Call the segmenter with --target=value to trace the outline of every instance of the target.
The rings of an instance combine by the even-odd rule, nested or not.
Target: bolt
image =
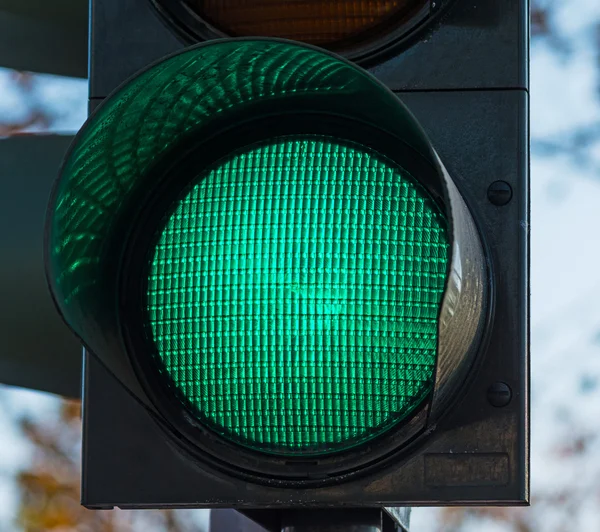
[[[489,388],[487,392],[487,397],[490,404],[495,407],[503,407],[507,406],[510,402],[512,397],[512,392],[510,387],[506,383],[500,382],[494,382]]]
[[[493,204],[497,206],[502,206],[508,204],[512,198],[512,188],[507,182],[503,181],[494,181],[489,187],[487,193],[489,201]]]

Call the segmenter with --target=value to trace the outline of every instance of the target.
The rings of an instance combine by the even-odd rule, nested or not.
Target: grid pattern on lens
[[[229,40],[186,51],[160,63],[132,80],[106,102],[83,130],[83,134],[66,162],[53,215],[52,260],[60,296],[70,310],[72,326],[82,322],[81,316],[88,314],[79,306],[100,299],[94,292],[103,276],[101,255],[111,238],[122,240],[122,232],[114,225],[126,203],[141,189],[147,190],[146,174],[168,151],[192,131],[207,127],[214,118],[230,116],[232,120],[249,104],[263,103],[289,96],[333,94],[340,97],[372,90],[383,102],[387,95],[362,73],[350,65],[318,50],[308,49],[295,44],[272,41]]]
[[[426,4],[425,0],[274,0],[185,0],[186,4],[203,18],[227,34],[233,36],[266,36],[286,38],[323,46],[335,44],[363,33],[389,21],[392,17],[396,20],[410,19],[420,7]]]
[[[228,439],[261,451],[298,455],[330,452],[355,446],[390,428],[414,410],[431,390],[437,350],[437,318],[445,282],[449,250],[445,217],[420,185],[403,169],[364,146],[321,136],[282,136],[233,154],[202,174],[166,219],[150,254],[147,293],[148,331],[156,349],[157,367],[166,376],[175,395],[205,424]]]

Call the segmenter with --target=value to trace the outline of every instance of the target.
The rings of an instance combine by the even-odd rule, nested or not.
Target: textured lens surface
[[[267,36],[287,38],[324,46],[350,40],[387,22],[400,22],[412,18],[426,2],[421,0],[185,0],[186,4],[205,20],[228,35],[237,36]]]
[[[409,174],[385,158],[362,146],[328,137],[308,135],[276,138],[235,153],[203,173],[169,214],[150,253],[147,291],[148,333],[156,351],[155,362],[174,393],[199,420],[228,439],[261,451],[295,455],[330,452],[355,446],[390,428],[416,408],[431,390],[436,358],[437,318],[444,287],[449,250],[445,219],[436,204]]]

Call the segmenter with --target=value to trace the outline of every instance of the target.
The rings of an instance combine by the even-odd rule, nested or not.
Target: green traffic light
[[[439,357],[444,321],[439,319],[451,260],[450,232],[442,170],[423,132],[397,97],[360,68],[332,54],[297,43],[265,39],[233,39],[196,46],[169,57],[144,70],[110,95],[83,127],[66,158],[50,202],[46,244],[48,280],[58,308],[69,326],[142,403],[157,412],[189,441],[218,455],[223,441],[237,445],[240,453],[260,451],[268,462],[274,454],[296,457],[331,454],[357,447],[400,426],[432,398],[439,374],[444,381],[453,352]]]
[[[244,148],[203,171],[170,210],[151,253],[147,287],[148,335],[155,348],[157,367],[185,406],[202,422],[230,440],[263,451],[296,455],[337,451],[358,445],[390,428],[410,414],[432,389],[437,347],[438,314],[445,283],[448,257],[447,222],[437,205],[409,173],[385,157],[361,145],[325,136],[298,135],[280,137]]]

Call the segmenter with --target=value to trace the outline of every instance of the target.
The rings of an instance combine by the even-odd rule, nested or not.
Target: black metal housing
[[[399,45],[367,60],[368,70],[396,93],[420,121],[470,209],[485,243],[494,291],[494,313],[490,318],[486,345],[462,395],[414,451],[387,463],[384,467],[353,478],[338,477],[336,484],[298,489],[245,481],[222,470],[192,461],[163,427],[155,414],[141,406],[97,360],[86,354],[84,372],[84,418],[82,503],[91,508],[233,507],[247,510],[316,507],[374,507],[400,505],[528,504],[529,496],[529,270],[528,0],[455,0],[437,21]],[[148,0],[91,0],[90,96],[92,108],[131,75],[152,62],[189,44],[183,36],[175,32]],[[488,198],[488,186],[501,179],[512,188],[512,198],[506,205],[494,205]],[[488,400],[488,388],[502,382],[513,394],[507,406],[497,407]],[[268,514],[272,523],[279,522],[272,512]]]
[[[82,500],[87,507],[215,507],[264,508],[348,506],[372,507],[405,504],[522,504],[528,502],[528,135],[527,130],[528,94],[518,88],[512,90],[408,92],[398,94],[423,125],[472,211],[487,246],[495,290],[495,312],[490,325],[489,342],[462,398],[413,453],[387,462],[385,467],[355,478],[339,477],[337,484],[299,489],[240,481],[237,476],[191,460],[159,424],[158,418],[138,404],[94,358],[86,356],[84,387],[84,443]],[[488,185],[501,178],[513,188],[512,202],[500,208],[487,200]],[[488,402],[487,390],[494,382],[504,382],[512,389],[513,399],[507,406],[498,409]]]
[[[380,24],[352,38],[342,40],[326,48],[362,65],[374,64],[383,57],[396,53],[411,44],[428,25],[435,24],[441,16],[454,0],[417,0],[417,4],[413,8],[408,18],[393,16],[385,20]],[[185,0],[150,0],[165,19],[175,31],[179,33],[184,41],[192,45],[200,41],[237,36],[225,32],[216,27],[189,6]]]
[[[528,88],[528,0],[454,0],[436,21],[402,46],[399,53],[393,49],[382,51],[377,60],[367,66],[370,72],[391,89],[401,91],[426,90],[456,90]],[[158,12],[149,0],[91,0],[90,79],[90,98],[102,99],[129,77],[152,62],[189,45],[189,41],[177,34]]]

